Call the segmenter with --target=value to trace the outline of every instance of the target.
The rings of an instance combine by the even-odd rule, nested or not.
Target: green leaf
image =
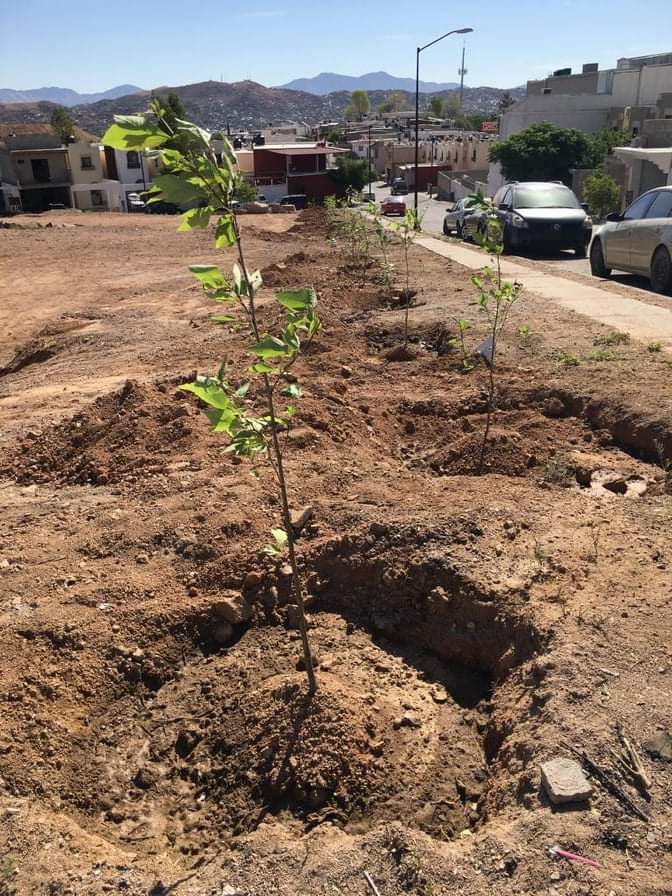
[[[210,322],[220,324],[228,323],[236,320],[236,316],[224,314],[219,314],[213,316],[209,318]]]
[[[267,335],[262,340],[250,347],[251,351],[259,357],[264,358],[285,357],[290,354],[285,343],[276,337]]]
[[[248,372],[252,373],[261,374],[275,374],[279,373],[279,368],[270,365],[262,361],[256,363],[248,368]]]
[[[205,197],[205,193],[197,179],[189,179],[173,174],[167,174],[154,177],[153,186],[156,190],[153,194],[151,201],[164,200],[170,203],[178,205],[188,203],[197,202]]]
[[[225,432],[231,435],[232,426],[238,419],[238,414],[232,410],[220,409],[206,409],[205,413],[212,425],[212,432]]]
[[[208,224],[210,217],[215,211],[212,207],[207,206],[200,208],[192,208],[182,215],[182,221],[177,231],[184,232],[189,231],[196,227],[206,228]]]
[[[242,282],[242,272],[240,267],[237,263],[233,265],[232,271],[234,283],[237,293],[240,294],[241,290]]]
[[[194,394],[207,404],[218,409],[227,410],[233,406],[231,400],[226,393],[222,385],[220,380],[210,377],[198,379],[194,382],[182,385],[179,388],[184,391],[190,392]]]
[[[232,214],[226,214],[221,217],[216,226],[215,231],[215,245],[217,249],[232,247],[236,242],[236,236]]]
[[[287,542],[288,538],[287,534],[284,529],[276,528],[271,529],[271,533],[277,545],[281,548],[285,546]]]
[[[170,138],[157,124],[153,122],[150,116],[144,114],[131,116],[115,116],[115,123],[105,133],[102,139],[102,144],[121,150],[139,150],[161,146]]]
[[[316,305],[317,301],[317,296],[315,290],[311,287],[306,288],[291,289],[276,291],[276,300],[283,306],[292,311],[303,311]]]
[[[268,544],[262,549],[263,553],[267,554],[268,556],[275,557],[280,556],[281,551],[278,551],[276,547],[270,544]]]
[[[296,384],[292,383],[284,387],[281,391],[281,395],[286,397],[295,398],[300,398],[302,393],[300,387]]]
[[[229,282],[221,270],[216,265],[193,265],[188,268],[199,281],[205,289],[221,289],[228,288]]]

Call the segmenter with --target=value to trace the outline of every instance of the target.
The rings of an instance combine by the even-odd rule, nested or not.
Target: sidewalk
[[[508,278],[517,280],[529,291],[569,309],[620,331],[629,333],[632,338],[645,342],[660,342],[665,350],[672,352],[672,302],[670,310],[612,293],[607,289],[581,284],[569,279],[533,269],[502,259],[501,264],[502,273]],[[487,265],[487,257],[479,250],[425,236],[418,236],[416,240],[417,245],[470,269],[479,269]]]

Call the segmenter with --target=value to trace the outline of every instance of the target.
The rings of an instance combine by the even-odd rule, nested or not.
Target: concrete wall
[[[117,181],[103,180],[97,183],[92,183],[73,185],[72,189],[73,201],[73,207],[86,211],[122,211],[122,187]],[[98,191],[103,205],[96,205],[92,196],[92,191]]]
[[[658,148],[672,146],[672,118],[668,119],[651,119],[644,122],[641,133],[642,139],[642,146]]]
[[[552,94],[547,96],[532,96],[521,99],[501,117],[500,136],[504,138],[520,131],[532,124],[543,121],[552,123],[562,127],[571,127],[590,133],[595,133],[608,126],[611,119],[616,113],[614,100],[612,96],[587,95],[577,96]]]
[[[0,184],[7,186],[8,185],[16,185],[18,182],[18,178],[14,166],[12,162],[12,158],[8,150],[0,147]]]
[[[92,184],[100,182],[105,176],[104,156],[101,145],[82,142],[68,144],[67,150],[73,183]],[[83,167],[82,159],[90,159],[91,167]]]
[[[541,95],[544,89],[550,89],[553,94],[562,94],[573,95],[597,93],[598,83],[598,72],[579,73],[568,76],[550,77],[545,79],[527,82],[527,96]]]

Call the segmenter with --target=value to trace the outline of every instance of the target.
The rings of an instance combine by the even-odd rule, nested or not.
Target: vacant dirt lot
[[[177,235],[175,218],[69,214],[17,218],[23,229],[0,230],[0,739],[0,894],[52,895],[365,894],[367,870],[383,894],[589,894],[635,896],[672,893],[672,763],[664,758],[672,720],[672,392],[670,356],[524,293],[501,346],[498,405],[482,472],[477,462],[485,417],[486,368],[464,373],[452,339],[457,318],[471,319],[470,350],[484,337],[468,272],[417,248],[412,251],[414,360],[393,364],[385,356],[400,340],[402,313],[384,298],[377,265],[355,271],[320,212],[241,219],[249,260],[265,274],[264,315],[273,328],[272,287],[315,285],[325,327],[295,368],[305,394],[286,444],[292,506],[313,508],[297,544],[310,595],[311,633],[320,661],[318,695],[307,700],[285,568],[260,553],[279,514],[271,470],[235,462],[191,398],[176,387],[194,374],[215,372],[223,356],[243,362],[241,336],[208,323],[212,308],[186,267],[214,259],[210,234]],[[554,808],[540,787],[540,762],[581,751],[606,773],[586,803]],[[644,789],[621,764],[617,724],[635,743],[651,787]],[[222,601],[242,594],[253,608],[251,618],[223,627]],[[554,845],[600,863],[596,868],[551,855]]]

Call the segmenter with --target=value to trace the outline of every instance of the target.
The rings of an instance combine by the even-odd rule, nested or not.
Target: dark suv
[[[572,248],[578,257],[585,257],[592,233],[592,221],[572,191],[561,183],[551,182],[515,182],[506,185],[499,190],[493,200],[494,208],[503,228],[504,252],[531,249],[559,250]]]

